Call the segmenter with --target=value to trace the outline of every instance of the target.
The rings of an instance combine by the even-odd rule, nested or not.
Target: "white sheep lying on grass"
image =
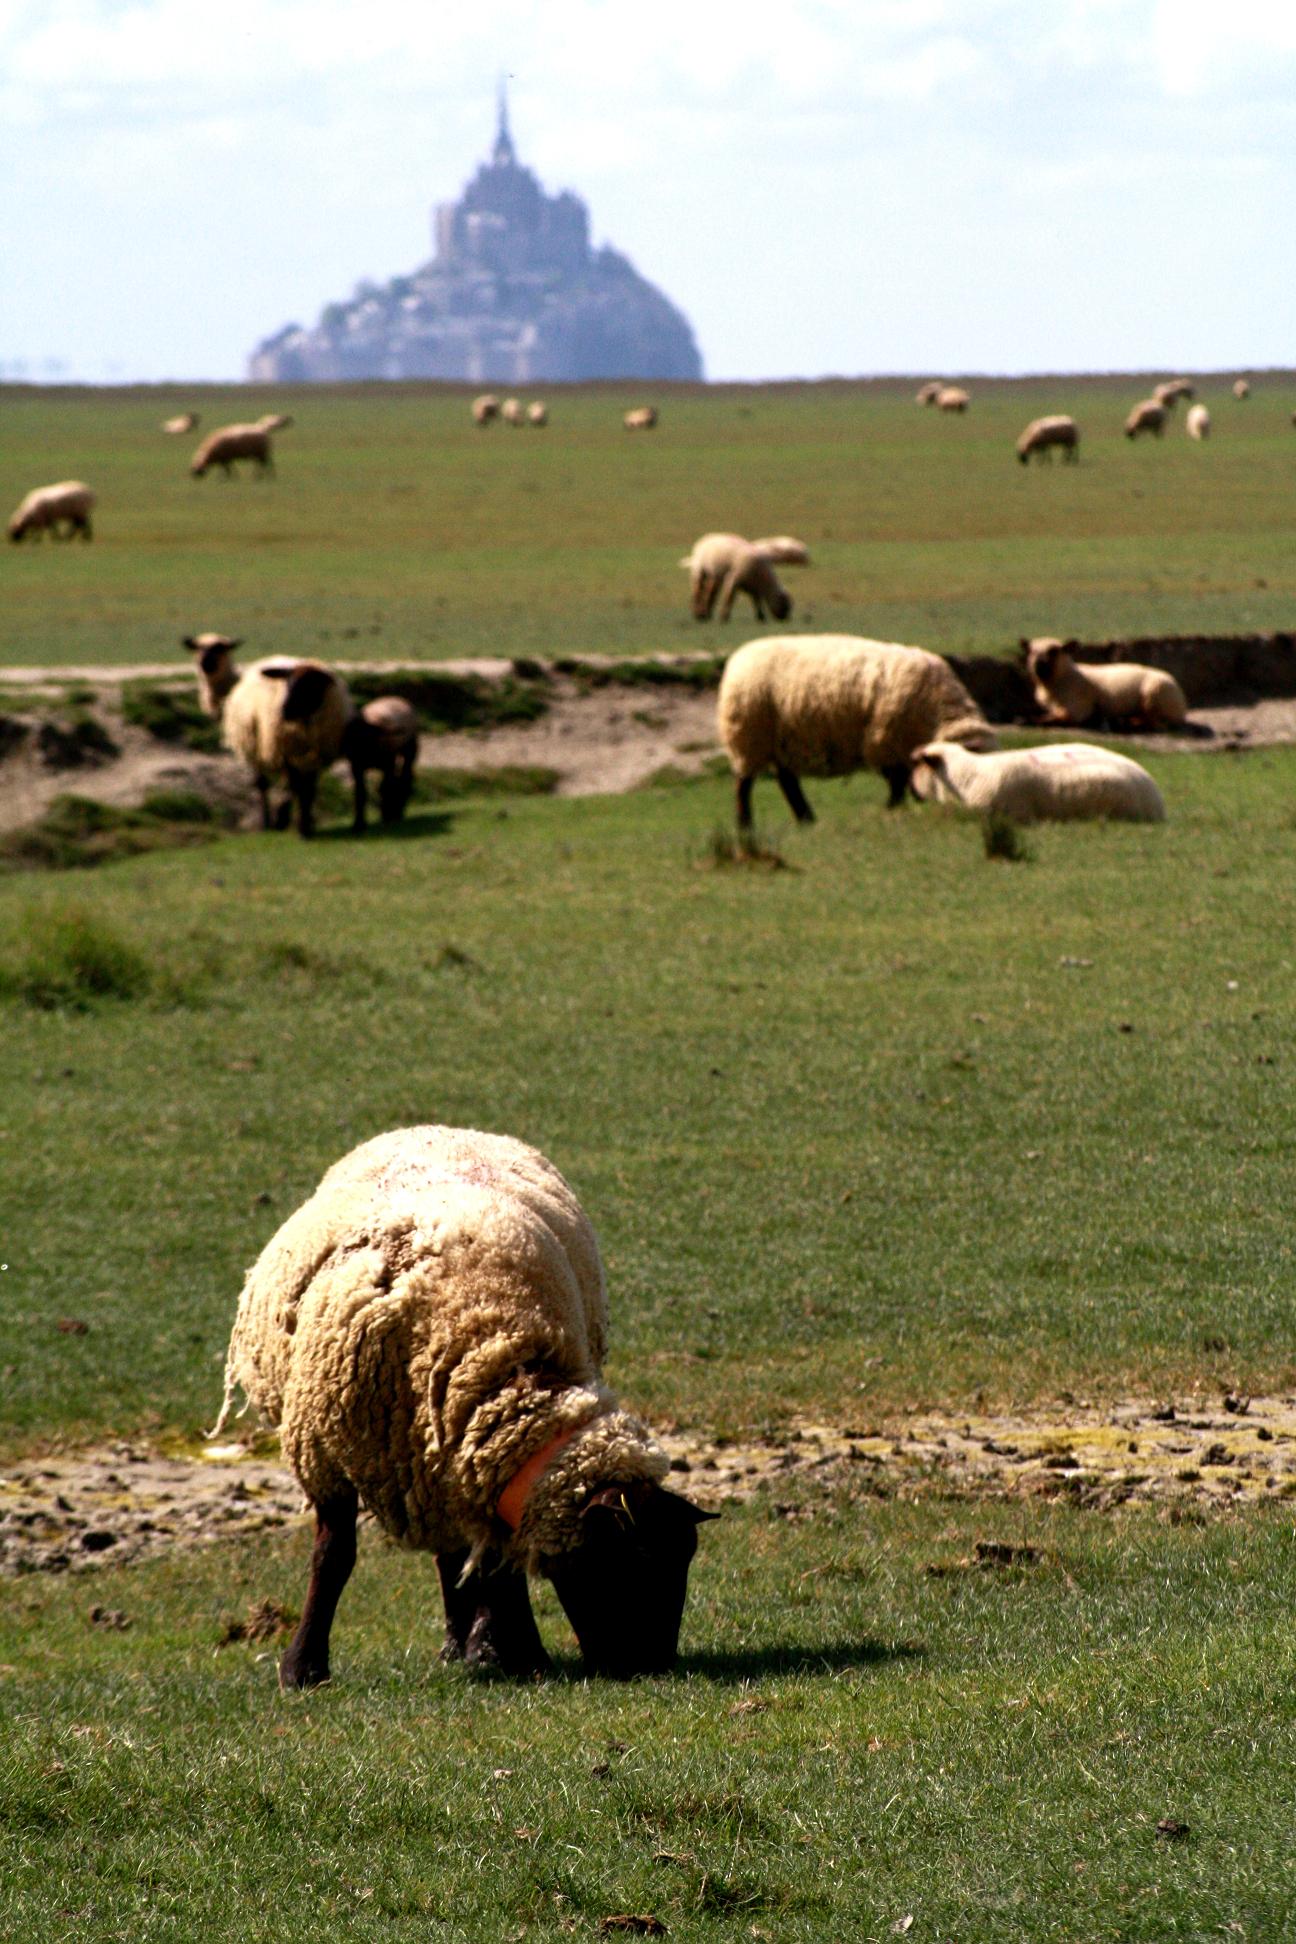
[[[469,1130],[422,1125],[377,1136],[330,1168],[313,1196],[274,1235],[245,1280],[230,1341],[220,1430],[238,1388],[272,1426],[316,1516],[316,1540],[302,1621],[279,1667],[284,1688],[312,1687],[328,1679],[330,1623],[355,1559],[357,1510],[362,1503],[395,1542],[436,1555],[446,1614],[445,1658],[490,1663],[515,1676],[534,1676],[549,1664],[528,1604],[527,1572],[550,1578],[575,1630],[588,1671],[619,1676],[667,1671],[674,1661],[697,1525],[707,1515],[661,1486],[668,1460],[644,1424],[623,1410],[601,1379],[608,1323],[604,1275],[593,1231],[571,1188],[545,1157],[515,1139]]]
[[[201,706],[221,721],[222,740],[251,770],[260,801],[262,829],[287,829],[295,803],[301,836],[314,835],[313,810],[319,775],[342,754],[347,725],[353,712],[350,695],[341,677],[317,661],[270,657],[240,672],[233,664],[233,651],[241,644],[233,638],[211,633],[185,637],[183,644],[196,658]],[[270,800],[271,785],[282,777],[289,792],[272,815]]]
[[[10,518],[7,529],[10,541],[20,543],[30,535],[36,538],[48,530],[52,539],[66,538],[70,540],[78,531],[85,542],[92,538],[91,513],[97,499],[92,489],[80,481],[64,481],[32,490],[25,496]],[[63,524],[68,528],[66,535],[59,535]]]
[[[717,703],[718,733],[735,775],[738,828],[751,828],[751,796],[755,778],[771,768],[797,821],[813,822],[813,813],[800,787],[801,776],[839,777],[865,768],[880,772],[887,782],[891,807],[903,803],[913,749],[939,736],[985,748],[995,748],[996,738],[971,696],[943,658],[919,648],[841,635],[822,635],[749,642],[733,653],[722,674]]]
[[[1078,664],[1064,643],[1054,638],[1038,638],[1027,645],[1027,668],[1034,685],[1035,699],[1047,722],[1078,726],[1097,718],[1112,726],[1183,729],[1186,725],[1187,703],[1181,686],[1168,671],[1136,663]]]
[[[953,742],[935,741],[915,751],[911,767],[911,788],[920,800],[956,803],[981,814],[998,814],[1022,823],[1044,820],[1106,819],[1151,822],[1164,821],[1165,805],[1155,781],[1137,762],[1115,751],[1089,743],[1059,743],[1032,749],[978,753]]]

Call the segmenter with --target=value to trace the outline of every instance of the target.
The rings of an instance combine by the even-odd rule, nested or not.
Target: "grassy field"
[[[976,825],[929,808],[887,816],[876,778],[810,788],[820,823],[797,830],[769,783],[756,804],[778,867],[725,861],[731,791],[716,777],[615,798],[484,797],[420,804],[400,831],[351,842],[338,817],[315,843],[198,829],[199,842],[91,870],[0,875],[0,1464],[119,1435],[192,1450],[217,1410],[224,1346],[243,1269],[332,1159],[374,1131],[421,1119],[495,1127],[537,1142],[574,1182],[602,1239],[613,1303],[612,1381],[657,1422],[736,1436],[804,1420],[902,1427],[907,1411],[1292,1387],[1290,1177],[1296,1141],[1296,750],[1147,756],[1170,805],[1166,826],[1041,829],[1021,863],[986,857]],[[1100,1513],[1050,1499],[907,1494],[867,1466],[850,1483],[764,1491],[704,1529],[675,1679],[586,1685],[554,1601],[540,1599],[558,1677],[526,1689],[441,1667],[433,1568],[366,1533],[335,1633],[335,1685],[307,1698],[276,1694],[272,1645],[219,1647],[227,1622],[263,1599],[300,1607],[308,1527],[80,1576],[0,1579],[0,1936],[148,1940],[599,1938],[609,1917],[653,1916],[675,1940],[1296,1938],[1291,1497],[1205,1517],[1189,1503]],[[1296,579],[1284,530],[1296,447],[1275,386],[1216,400],[1217,444],[1127,448],[1117,429],[1128,384],[980,388],[967,423],[940,421],[887,387],[807,387],[666,397],[657,438],[625,440],[613,393],[558,396],[549,433],[473,435],[458,396],[413,390],[310,395],[272,482],[192,482],[153,426],[178,397],[4,395],[13,488],[71,473],[93,478],[105,502],[95,546],[5,550],[4,660],[159,660],[194,625],[235,627],[262,645],[404,656],[713,645],[684,619],[676,553],[705,525],[804,531],[822,564],[801,580],[817,620],[952,646],[1000,647],[1027,630],[1291,625]],[[1081,468],[1024,473],[1008,448],[1029,412],[1080,398],[1096,428]],[[983,1540],[1032,1550],[1007,1569],[967,1567]]]
[[[812,543],[816,568],[791,580],[804,623],[952,650],[1004,650],[1024,632],[1101,637],[1131,633],[1290,627],[1296,595],[1289,515],[1296,481],[1295,380],[1284,374],[1256,380],[1252,399],[1238,405],[1223,379],[1202,381],[1216,424],[1210,445],[1194,447],[1175,421],[1163,441],[1126,442],[1121,421],[1151,381],[1136,377],[980,382],[964,420],[915,408],[911,386],[883,382],[655,390],[663,417],[655,434],[626,436],[619,415],[637,395],[616,386],[556,390],[546,431],[475,430],[464,390],[392,385],[277,393],[231,389],[53,392],[0,389],[5,434],[0,497],[7,509],[34,483],[86,478],[101,495],[93,546],[6,548],[0,605],[0,663],[165,660],[182,634],[209,626],[246,636],[258,650],[391,659],[577,652],[634,653],[699,647],[712,639],[687,617],[684,577],[674,564],[702,530],[793,531]],[[188,478],[192,440],[164,438],[158,421],[183,403],[200,406],[205,427],[283,405],[297,420],[278,440],[277,478]],[[1011,443],[1031,415],[1072,409],[1084,439],[1080,467],[1018,467]]]

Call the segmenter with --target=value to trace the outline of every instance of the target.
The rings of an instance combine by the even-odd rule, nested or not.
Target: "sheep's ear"
[[[182,638],[182,646],[191,652],[196,653],[201,652],[202,645],[197,638],[191,635]]]
[[[263,678],[279,681],[288,682],[296,670],[293,664],[279,665],[264,666],[260,671]]]

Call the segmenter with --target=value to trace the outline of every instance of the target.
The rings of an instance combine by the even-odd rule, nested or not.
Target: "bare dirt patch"
[[[1171,1519],[1202,1518],[1263,1499],[1296,1497],[1296,1397],[1195,1397],[1167,1402],[1131,1398],[1106,1406],[1079,1404],[1001,1415],[918,1414],[883,1428],[797,1425],[774,1438],[734,1441],[665,1430],[661,1434],[679,1485],[708,1510],[765,1495],[778,1510],[798,1513],[808,1496],[844,1489],[877,1497],[1060,1498],[1104,1513],[1127,1503],[1153,1502]],[[164,1454],[124,1441],[98,1450],[14,1460],[0,1469],[0,1574],[75,1573],[292,1525],[306,1518],[299,1489],[278,1458],[236,1443],[207,1447],[192,1456]],[[797,1505],[782,1504],[795,1491]]]

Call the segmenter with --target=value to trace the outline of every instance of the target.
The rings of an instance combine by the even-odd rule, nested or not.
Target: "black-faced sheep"
[[[354,787],[353,831],[363,832],[367,805],[366,773],[379,772],[379,804],[381,820],[386,825],[402,819],[412,791],[419,746],[418,713],[406,699],[395,696],[379,696],[352,715],[343,736],[343,753],[351,768]]]
[[[775,574],[769,552],[735,534],[713,533],[702,536],[680,564],[690,572],[691,606],[695,620],[707,621],[718,603],[718,620],[728,621],[735,597],[741,590],[752,600],[757,620],[764,621],[766,606],[777,620],[786,620],[791,613],[792,601]]]
[[[1017,456],[1023,465],[1027,464],[1032,456],[1051,461],[1054,449],[1062,449],[1065,461],[1078,461],[1079,430],[1072,416],[1059,414],[1040,417],[1030,422],[1016,441]]]
[[[974,752],[954,742],[935,741],[914,752],[911,768],[911,788],[920,800],[954,802],[979,813],[1004,815],[1016,821],[1103,819],[1152,822],[1164,821],[1166,806],[1152,777],[1134,760],[1099,745],[1083,743],[1054,744],[1025,750]]]
[[[738,828],[751,828],[751,796],[755,778],[771,768],[797,821],[814,821],[799,778],[843,776],[862,769],[878,770],[887,782],[892,808],[904,802],[912,750],[938,737],[980,748],[995,748],[996,737],[947,661],[919,648],[849,636],[823,635],[750,642],[730,656],[721,678],[717,709],[718,732],[735,776]]]
[[[7,530],[10,541],[20,543],[29,536],[38,538],[47,530],[53,539],[65,538],[69,540],[78,532],[85,542],[92,538],[92,510],[96,502],[96,494],[80,481],[65,481],[28,492],[9,520]],[[66,524],[67,534],[60,534],[60,528]]]
[[[512,1676],[534,1677],[549,1665],[527,1597],[527,1572],[549,1577],[574,1628],[588,1671],[618,1677],[667,1672],[673,1664],[699,1520],[709,1516],[661,1486],[668,1461],[645,1426],[620,1408],[601,1378],[608,1310],[602,1266],[591,1226],[569,1185],[542,1155],[514,1139],[468,1130],[424,1125],[373,1138],[328,1170],[315,1193],[278,1231],[249,1273],[240,1298],[227,1361],[223,1425],[237,1388],[280,1434],[283,1451],[315,1513],[316,1537],[303,1618],[279,1668],[284,1688],[311,1687],[329,1679],[330,1624],[355,1559],[357,1510],[362,1504],[394,1541],[435,1554],[446,1612],[445,1658],[495,1665]]]
[[[296,804],[299,833],[306,838],[314,833],[314,803],[320,774],[342,754],[345,731],[353,711],[349,693],[341,677],[318,662],[270,657],[239,672],[231,659],[239,641],[216,633],[184,637],[183,645],[196,657],[200,699],[208,713],[220,719],[223,743],[249,766],[259,796],[263,829],[287,829]],[[272,814],[270,797],[272,784],[282,776],[289,792]]]
[[[1027,644],[1027,666],[1045,722],[1079,726],[1096,718],[1109,725],[1153,729],[1182,729],[1186,724],[1187,704],[1182,688],[1168,671],[1136,663],[1079,664],[1069,651],[1068,645],[1054,638],[1041,638]]]
[[[1124,423],[1124,435],[1131,440],[1145,433],[1150,433],[1159,439],[1163,436],[1167,415],[1167,407],[1157,399],[1147,399],[1139,402],[1131,409]]]

